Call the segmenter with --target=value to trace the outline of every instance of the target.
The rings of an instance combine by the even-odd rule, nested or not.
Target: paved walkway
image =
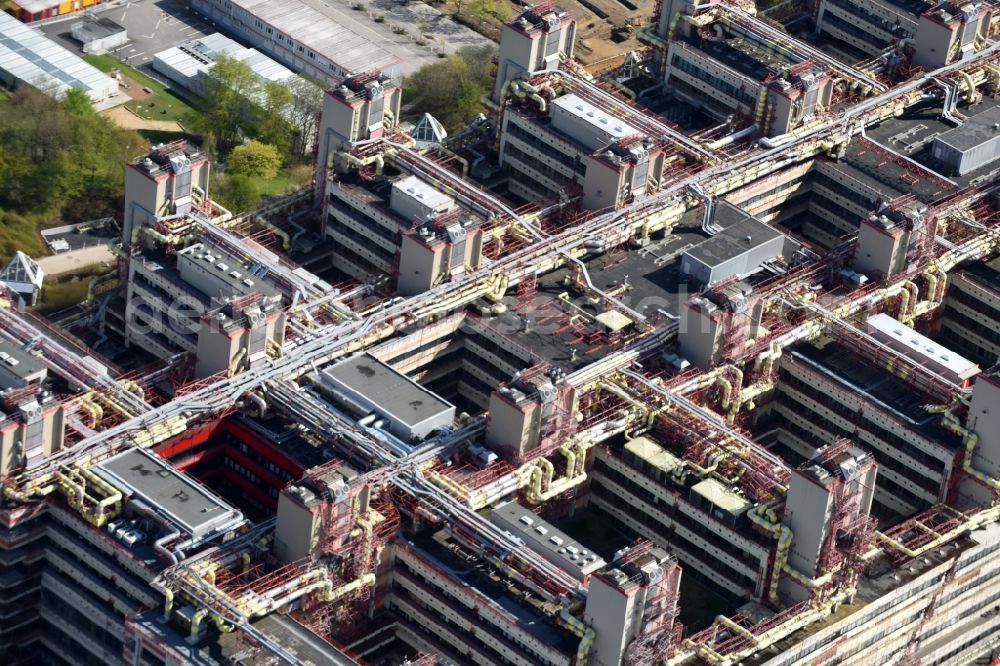
[[[114,261],[114,255],[106,245],[102,244],[41,258],[36,260],[46,276],[68,273],[99,263],[109,263]]]
[[[102,114],[114,121],[116,125],[125,129],[142,130],[154,130],[172,132],[183,132],[184,128],[180,124],[175,121],[151,120],[146,120],[139,117],[122,106],[119,106],[104,112]]]

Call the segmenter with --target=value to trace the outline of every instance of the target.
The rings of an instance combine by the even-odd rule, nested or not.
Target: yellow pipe
[[[226,633],[230,633],[237,629],[235,625],[225,622],[220,615],[213,614],[212,618],[220,632]]]
[[[567,608],[563,608],[559,616],[561,623],[575,635],[581,639],[578,649],[575,663],[579,666],[584,666],[588,663],[590,648],[596,636],[595,630],[568,612]]]
[[[189,642],[193,642],[197,638],[202,622],[208,613],[208,609],[201,609],[196,612],[192,618],[189,636]]]
[[[164,605],[163,618],[165,621],[169,619],[173,608],[174,600],[174,594],[173,590],[169,588],[165,588],[163,591],[165,599]]]
[[[943,413],[942,425],[948,430],[962,436],[965,447],[965,453],[963,459],[963,469],[966,473],[975,478],[995,491],[1000,490],[1000,479],[994,478],[973,468],[972,464],[975,448],[978,442],[978,435],[961,425],[952,411],[947,411]]]

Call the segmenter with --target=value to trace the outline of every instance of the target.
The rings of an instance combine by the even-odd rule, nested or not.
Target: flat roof
[[[159,52],[154,55],[154,59],[158,59],[186,77],[191,78],[203,72],[207,74],[219,56],[225,55],[246,64],[258,79],[265,82],[272,81],[282,82],[296,76],[291,70],[256,49],[246,47],[220,33],[215,33],[186,42]]]
[[[303,664],[342,666],[356,666],[360,663],[284,613],[271,613],[253,623],[253,627],[278,643],[284,650],[293,655]]]
[[[45,371],[46,367],[39,358],[24,351],[15,345],[0,338],[0,366],[4,370],[23,378],[29,377],[39,372]]]
[[[646,436],[638,436],[625,444],[624,450],[657,469],[666,472],[671,472],[681,465],[681,460]]]
[[[0,69],[31,86],[55,97],[62,97],[68,89],[75,88],[85,92],[92,98],[102,99],[118,90],[117,82],[73,53],[52,41],[39,31],[22,23],[12,16],[0,11]]]
[[[340,66],[343,70],[356,74],[377,69],[387,70],[401,63],[399,59],[367,38],[340,23],[337,18],[321,0],[284,0],[277,2],[270,0],[232,0],[232,4],[236,6]]]
[[[784,234],[750,215],[729,204],[720,201],[717,205],[717,215],[725,211],[726,216],[732,215],[732,211],[739,211],[739,216],[724,224],[724,229],[719,233],[687,250],[685,254],[708,266],[717,266],[760,246],[784,236]]]
[[[702,481],[691,487],[691,491],[706,499],[710,503],[726,512],[739,515],[752,505],[750,501],[734,492],[718,480],[709,478]]]
[[[347,386],[367,398],[380,409],[408,426],[413,427],[443,412],[455,408],[451,404],[370,354],[366,353],[342,361],[324,370],[323,374]]]
[[[580,640],[570,633],[555,626],[550,606],[528,590],[526,594],[518,594],[518,589],[512,589],[507,579],[491,574],[490,567],[481,561],[470,561],[449,547],[456,541],[443,529],[433,533],[426,532],[409,538],[403,537],[401,541],[407,544],[422,558],[427,560],[443,570],[445,574],[481,598],[481,603],[507,616],[522,629],[566,655],[576,654]],[[519,590],[527,590],[522,585]]]
[[[957,450],[962,444],[962,437],[940,426],[940,416],[926,411],[925,405],[931,402],[927,393],[908,383],[882,367],[873,364],[853,350],[834,341],[822,345],[810,344],[799,344],[789,352],[791,358],[866,398],[882,409],[897,417],[902,424],[952,450]]]
[[[111,484],[143,500],[158,510],[178,527],[191,535],[200,536],[236,519],[242,518],[242,514],[236,509],[186,475],[175,469],[158,457],[142,449],[131,449],[95,466],[94,471]]]
[[[492,508],[491,521],[507,529],[535,549],[543,548],[549,557],[562,568],[574,573],[578,577],[595,571],[605,566],[605,561],[598,555],[530,510],[514,501]]]
[[[989,261],[981,261],[965,266],[962,270],[962,272],[984,284],[994,291],[1000,292],[1000,256]]]
[[[442,192],[415,175],[409,175],[392,183],[393,192],[392,196],[397,196],[397,192],[415,199],[425,206],[435,209],[454,206],[455,202],[454,198]]]
[[[108,17],[102,16],[84,15],[81,21],[73,24],[71,28],[73,32],[79,31],[85,39],[98,39],[126,31],[126,28]]]
[[[879,313],[868,317],[866,324],[870,331],[876,331],[881,337],[894,340],[902,346],[906,355],[921,365],[925,365],[929,361],[944,368],[961,379],[968,379],[979,373],[978,365],[955,352],[937,343],[887,314]]]
[[[210,241],[204,240],[179,251],[180,255],[188,255],[192,262],[199,264],[234,290],[232,295],[260,292],[266,297],[275,297],[280,296],[281,292],[267,280],[247,272],[241,260],[228,253]]]
[[[942,143],[962,152],[976,147],[992,139],[1000,137],[1000,107],[993,107],[968,118],[961,125],[938,136],[935,141]]]
[[[552,106],[561,108],[569,114],[591,125],[609,136],[611,140],[634,136],[643,133],[621,119],[603,110],[574,93],[570,93],[557,98],[552,102]],[[593,150],[601,146],[588,146]]]

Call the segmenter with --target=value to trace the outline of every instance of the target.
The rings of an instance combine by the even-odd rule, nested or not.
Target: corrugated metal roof
[[[191,79],[209,70],[220,55],[225,55],[247,64],[258,79],[262,81],[284,81],[295,75],[292,71],[255,49],[245,47],[233,40],[219,33],[214,33],[199,39],[190,41],[155,54],[154,59],[156,66],[165,65],[181,76],[190,80],[177,80],[178,83],[190,89],[197,88]]]
[[[79,57],[48,39],[40,32],[22,23],[8,14],[0,11],[0,68],[18,79],[55,97],[63,97],[69,88],[76,88],[86,92],[93,101],[99,101],[117,91],[117,82]]]
[[[358,73],[377,69],[382,70],[389,69],[400,62],[398,58],[363,36],[340,23],[321,0],[284,0],[280,3],[269,0],[232,0],[232,4],[242,8],[250,14],[340,66],[343,70]]]

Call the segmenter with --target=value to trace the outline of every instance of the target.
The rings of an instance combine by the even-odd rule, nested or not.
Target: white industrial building
[[[126,28],[106,16],[84,15],[82,20],[72,25],[71,32],[72,38],[81,43],[85,53],[101,54],[106,53],[127,43],[129,39]]]
[[[296,75],[289,69],[253,48],[247,48],[220,33],[215,33],[170,48],[155,54],[153,58],[153,68],[173,82],[186,89],[200,94],[203,90],[204,78],[221,55],[246,63],[259,82],[285,82]]]
[[[72,88],[83,90],[95,105],[118,93],[118,82],[46,37],[41,32],[22,23],[7,13],[0,12],[0,81],[10,89],[25,85],[32,86],[45,93],[60,99]]]

